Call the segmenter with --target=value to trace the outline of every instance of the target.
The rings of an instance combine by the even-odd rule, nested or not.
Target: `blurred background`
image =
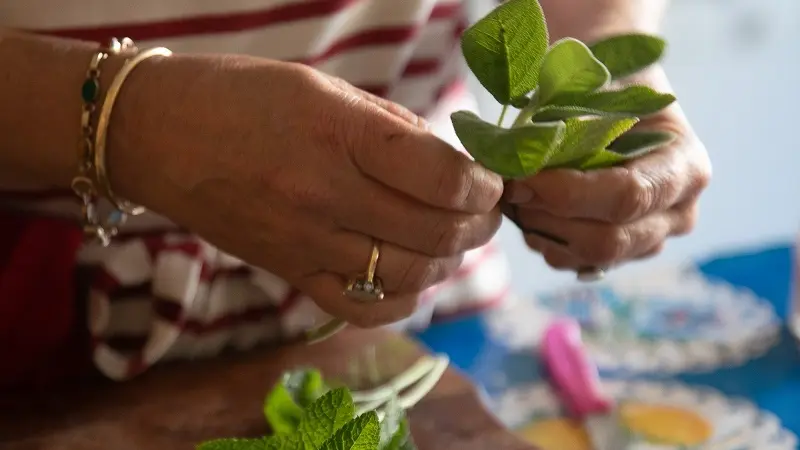
[[[800,145],[797,119],[800,106],[800,0],[673,0],[663,32],[669,43],[665,65],[680,102],[709,151],[714,169],[714,177],[701,202],[701,217],[695,232],[687,237],[671,240],[663,254],[651,260],[615,270],[616,275],[668,263],[793,241],[800,231],[800,179],[796,175],[800,168]],[[513,224],[505,223],[499,235],[511,259],[515,291],[522,295],[559,286],[574,281],[574,274],[556,272],[546,266],[541,258],[528,252]],[[499,117],[501,107],[472,79],[473,90],[479,97],[481,115],[486,118]],[[469,0],[476,20],[496,4],[494,0]]]

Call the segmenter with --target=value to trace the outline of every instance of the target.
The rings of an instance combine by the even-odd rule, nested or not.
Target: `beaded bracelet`
[[[118,210],[112,211],[104,220],[100,219],[97,205],[99,198],[94,179],[95,144],[94,140],[94,114],[97,108],[97,101],[100,96],[100,77],[102,64],[110,54],[118,54],[124,51],[136,51],[132,41],[126,38],[121,41],[113,38],[107,48],[99,50],[92,59],[86,74],[86,78],[81,87],[82,108],[81,119],[81,139],[79,145],[79,158],[78,173],[71,182],[71,188],[81,201],[81,210],[84,234],[87,239],[95,240],[104,246],[109,245],[111,238],[118,232],[118,228],[125,220],[125,214]]]

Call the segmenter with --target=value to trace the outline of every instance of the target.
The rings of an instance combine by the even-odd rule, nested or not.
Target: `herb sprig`
[[[643,34],[628,34],[613,36],[589,45],[572,38],[562,39],[550,45],[546,21],[539,0],[508,0],[465,31],[461,40],[462,50],[469,68],[484,87],[504,108],[497,124],[487,122],[468,110],[452,113],[451,119],[458,138],[475,160],[494,172],[511,179],[529,177],[546,168],[568,168],[587,170],[609,167],[643,155],[674,140],[672,133],[631,130],[641,117],[658,112],[676,101],[673,95],[656,91],[646,86],[635,85],[617,90],[608,88],[611,82],[639,72],[660,60],[666,47],[665,41],[655,36]],[[509,107],[519,108],[520,112],[509,129],[502,126],[504,117]]]

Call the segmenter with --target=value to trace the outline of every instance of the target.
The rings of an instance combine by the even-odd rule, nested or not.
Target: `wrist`
[[[595,0],[591,2],[586,2],[582,0],[540,0],[548,22],[551,40],[555,41],[567,37],[572,37],[587,42],[592,42],[611,35],[630,33],[634,32],[652,34],[659,34],[669,0]]]

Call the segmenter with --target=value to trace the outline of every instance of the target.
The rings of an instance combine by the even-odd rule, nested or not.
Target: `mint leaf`
[[[233,438],[229,439],[220,439],[204,442],[196,446],[196,450],[265,450],[265,447],[267,440],[263,438],[246,439]]]
[[[499,6],[464,32],[461,41],[462,52],[470,69],[481,83],[499,103],[506,105],[536,88],[537,84],[539,69],[549,41],[544,15],[539,2],[535,0],[509,0]]]
[[[607,68],[613,78],[621,78],[635,73],[657,62],[662,57],[667,43],[662,39],[654,36],[642,34],[625,34],[610,37],[595,43],[590,46],[592,52]]]
[[[303,409],[318,399],[327,389],[323,382],[320,372],[315,370],[296,370],[285,374],[266,397],[264,404],[264,414],[272,430],[277,434],[291,434],[297,429],[303,414]]]
[[[508,129],[502,128],[482,120],[476,115],[468,111],[460,111],[450,115],[457,136],[468,152],[481,164],[504,177],[517,178],[529,176],[539,171],[554,152],[561,140],[564,132],[564,122],[532,123],[524,126]]]
[[[593,118],[575,118],[566,120],[566,134],[557,150],[547,163],[547,168],[568,167],[578,167],[581,162],[593,155],[605,149],[608,145],[638,122],[637,118],[592,117]]]
[[[570,38],[566,38],[557,42],[552,46],[544,57],[539,75],[539,88],[537,92],[537,101],[542,105],[546,105],[552,99],[562,95],[589,93],[603,87],[610,79],[609,72],[600,61],[596,59],[588,47],[580,41]]]
[[[617,113],[610,113],[600,110],[577,106],[566,106],[550,105],[536,111],[532,118],[533,122],[547,122],[563,120],[571,118],[586,116],[600,116],[619,117],[625,115]]]
[[[380,436],[380,428],[377,415],[373,410],[362,415],[348,423],[342,428],[322,446],[320,450],[377,450]]]
[[[340,388],[328,392],[312,404],[305,410],[297,430],[307,450],[316,450],[321,446],[338,430],[353,419],[355,413],[355,409],[350,392],[345,388]]]
[[[625,113],[633,115],[648,115],[664,109],[677,99],[671,94],[660,93],[649,87],[640,85],[633,85],[620,90],[615,90],[595,92],[587,95],[567,95],[554,99],[553,104],[555,105],[580,107],[608,112]]]

